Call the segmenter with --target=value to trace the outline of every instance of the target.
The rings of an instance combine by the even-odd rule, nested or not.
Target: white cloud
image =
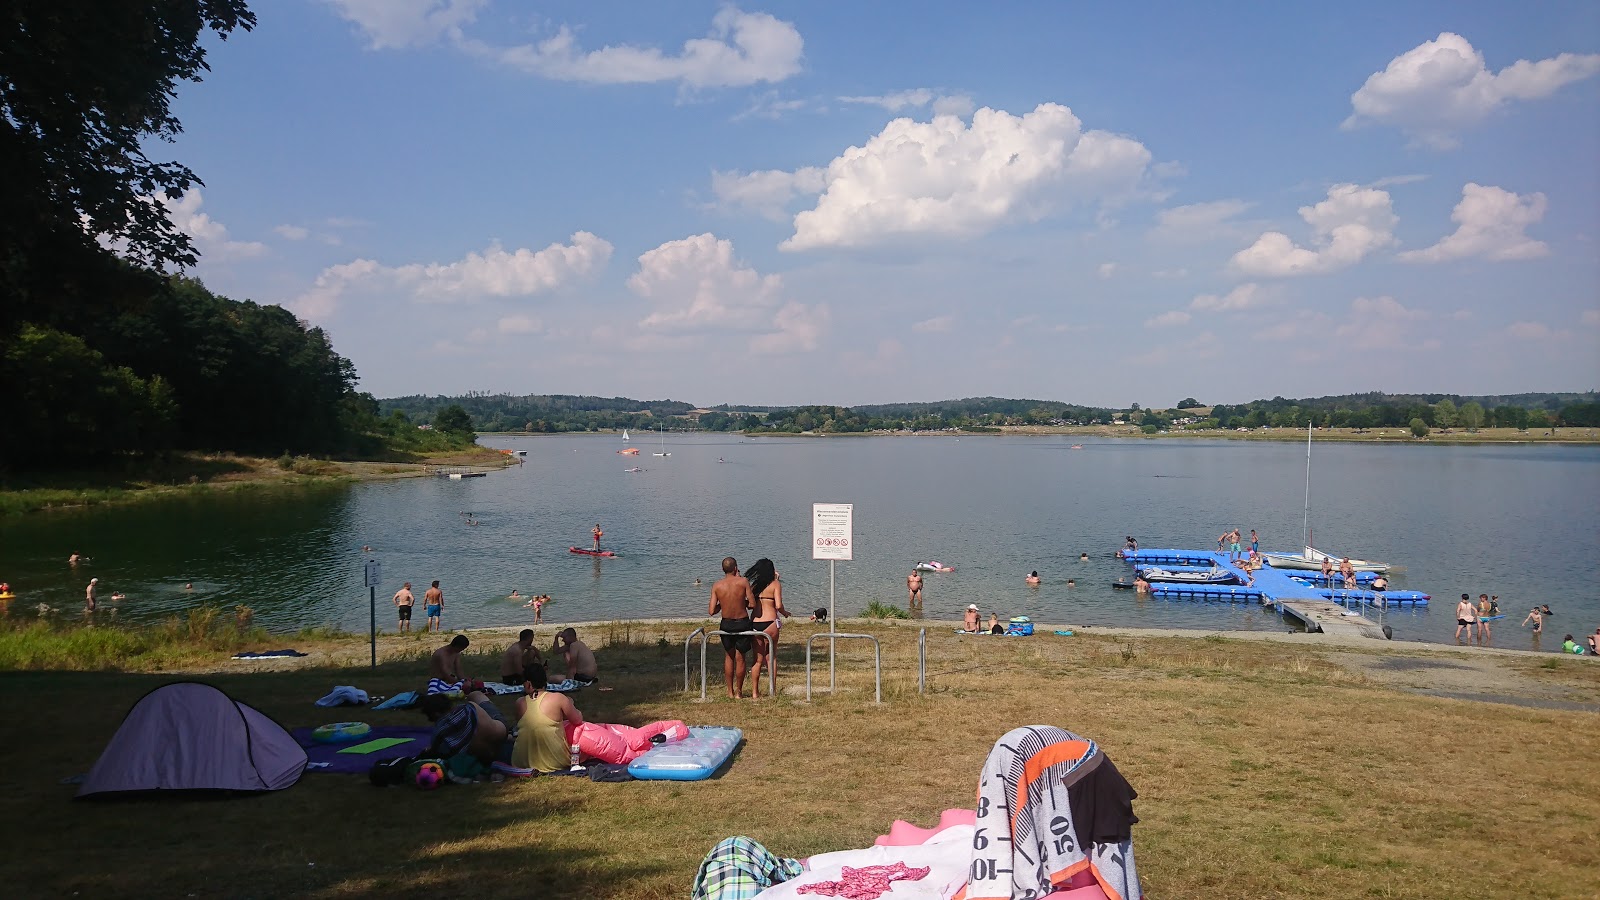
[[[1436,319],[1429,311],[1408,308],[1390,296],[1380,296],[1373,298],[1359,297],[1352,301],[1349,312],[1334,330],[1334,337],[1345,341],[1347,346],[1366,350],[1414,349],[1431,350],[1440,348],[1441,342],[1435,337],[1420,338],[1413,335],[1412,330],[1415,324]]]
[[[733,332],[753,334],[752,348],[766,351],[814,349],[829,320],[828,308],[784,301],[781,276],[762,275],[735,258],[732,242],[706,233],[662,244],[638,257],[639,269],[627,282],[629,289],[652,304],[654,309],[639,325],[643,329],[670,334],[695,334]]]
[[[1277,277],[1330,272],[1353,265],[1372,252],[1394,244],[1393,230],[1398,221],[1392,210],[1390,195],[1385,191],[1342,183],[1329,189],[1327,199],[1313,206],[1300,208],[1299,214],[1312,228],[1314,249],[1301,248],[1282,232],[1265,232],[1253,244],[1235,255],[1231,262],[1232,268],[1250,275]]]
[[[1107,200],[1129,195],[1146,175],[1152,154],[1138,141],[1101,131],[1082,132],[1080,121],[1065,107],[1047,102],[1021,117],[987,107],[974,112],[970,126],[956,116],[936,116],[928,123],[899,117],[861,147],[850,147],[826,167],[824,190],[815,207],[794,216],[795,233],[780,246],[786,250],[869,246],[909,237],[972,238],[1009,222],[1037,220],[1077,200]]]
[[[500,318],[497,323],[498,333],[510,335],[524,335],[537,333],[543,327],[539,319],[525,315],[518,314]]]
[[[538,252],[524,248],[509,252],[497,245],[450,263],[411,264],[395,267],[384,266],[374,260],[362,259],[324,269],[311,288],[290,304],[300,314],[310,319],[323,319],[332,314],[341,296],[353,289],[379,287],[408,292],[418,300],[470,300],[486,297],[530,296],[555,289],[605,266],[613,250],[611,243],[582,230],[573,234],[568,244],[555,243]]]
[[[1458,226],[1457,230],[1430,247],[1398,254],[1401,260],[1426,263],[1439,262],[1475,256],[1497,261],[1524,260],[1549,255],[1548,245],[1524,235],[1524,229],[1542,220],[1547,206],[1546,197],[1540,192],[1524,197],[1497,187],[1469,183],[1464,186],[1462,199],[1453,210],[1451,218]]]
[[[446,37],[461,37],[461,27],[473,21],[479,11],[487,5],[488,0],[327,0],[344,19],[355,24],[368,37],[370,49],[397,49],[430,44]]]
[[[1157,226],[1151,231],[1154,236],[1167,238],[1204,237],[1216,234],[1219,228],[1250,208],[1252,204],[1239,199],[1226,199],[1179,206],[1159,211],[1156,215]]]
[[[1097,268],[1097,274],[1102,279],[1109,279],[1114,273],[1117,268],[1117,262],[1106,262],[1100,264]]]
[[[764,13],[747,13],[730,6],[716,13],[708,36],[686,41],[678,54],[669,54],[656,47],[614,45],[587,52],[579,47],[572,29],[562,26],[555,35],[537,43],[504,48],[473,40],[459,42],[468,51],[545,78],[594,83],[634,83],[679,82],[689,87],[722,87],[781,81],[800,72],[804,41],[794,25]]]
[[[296,241],[305,240],[310,234],[309,229],[300,226],[288,225],[277,225],[273,229],[274,232],[289,240]]]
[[[1192,317],[1190,313],[1180,310],[1172,310],[1146,320],[1147,327],[1169,327],[1185,325],[1191,321]]]
[[[950,315],[943,315],[930,318],[913,324],[912,331],[918,333],[945,333],[951,331],[954,323],[954,317]]]
[[[1580,316],[1580,323],[1587,326],[1600,326],[1600,310],[1584,310]]]
[[[190,187],[181,197],[174,199],[163,193],[157,193],[154,199],[164,206],[174,227],[190,237],[202,259],[220,260],[255,257],[265,254],[268,250],[265,244],[253,241],[245,242],[229,240],[227,227],[200,210],[204,200],[199,189]]]
[[[1190,303],[1190,309],[1200,312],[1236,312],[1259,308],[1270,303],[1270,298],[1259,287],[1256,283],[1243,283],[1224,295],[1206,294],[1197,295]]]
[[[1507,327],[1506,332],[1513,337],[1526,340],[1549,340],[1554,336],[1554,332],[1545,324],[1531,321],[1518,321]]]
[[[780,119],[789,113],[807,109],[812,106],[811,101],[799,98],[783,99],[775,89],[761,93],[753,98],[746,108],[732,117],[733,122],[753,118],[776,120]]]
[[[948,93],[928,88],[917,88],[880,95],[866,96],[842,96],[837,98],[841,103],[875,105],[893,113],[930,106],[934,115],[951,115],[963,117],[971,113],[975,105],[971,96],[961,93]]]
[[[1494,74],[1488,70],[1483,55],[1462,36],[1446,31],[1391,60],[1383,71],[1375,73],[1350,97],[1354,113],[1342,123],[1346,130],[1370,121],[1399,127],[1422,143],[1443,149],[1456,145],[1455,132],[1480,121],[1510,101],[1544,98],[1567,84],[1593,76],[1600,71],[1600,54],[1563,54],[1535,62],[1520,60]]]
[[[824,170],[814,167],[805,167],[792,172],[781,170],[768,170],[747,173],[712,171],[712,189],[722,207],[728,209],[742,209],[755,212],[774,221],[782,221],[790,215],[788,208],[795,199],[805,196],[814,196],[822,191],[824,184]]]

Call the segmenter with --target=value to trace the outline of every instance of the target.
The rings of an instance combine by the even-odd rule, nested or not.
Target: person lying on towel
[[[447,759],[460,753],[468,753],[486,765],[505,758],[509,751],[510,730],[504,717],[486,694],[472,690],[458,706],[446,694],[426,694],[418,707],[434,726],[430,755]]]

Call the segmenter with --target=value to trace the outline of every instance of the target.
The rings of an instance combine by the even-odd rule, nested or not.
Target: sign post
[[[853,503],[813,503],[813,559],[830,561],[829,596],[829,634],[837,632],[835,601],[835,563],[840,560],[849,561],[853,560]],[[835,658],[836,640],[830,636],[830,694],[835,690]]]
[[[375,604],[375,590],[381,580],[381,567],[379,562],[374,559],[370,559],[365,563],[364,582],[369,589],[369,631],[371,646],[371,667],[376,669],[376,627]]]

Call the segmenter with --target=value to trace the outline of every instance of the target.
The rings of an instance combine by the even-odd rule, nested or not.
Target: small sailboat
[[[626,442],[631,440],[628,430],[625,428],[622,435],[622,440]]]
[[[1302,555],[1266,553],[1262,555],[1272,567],[1308,571],[1320,570],[1325,560],[1330,560],[1336,569],[1341,564],[1341,558],[1315,549],[1311,544],[1311,531],[1309,525],[1310,491],[1310,471],[1312,440],[1312,426],[1308,423],[1307,434],[1305,496],[1303,527],[1305,540]],[[1391,567],[1386,563],[1355,559],[1349,561],[1356,572],[1387,573]]]
[[[661,452],[654,452],[652,455],[656,457],[667,457],[671,456],[671,452],[665,451],[664,438],[664,431],[658,430],[661,436]]]

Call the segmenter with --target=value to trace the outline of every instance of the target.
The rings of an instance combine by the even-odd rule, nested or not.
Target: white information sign
[[[813,559],[848,561],[853,560],[853,504],[843,503],[813,503]]]
[[[375,588],[381,585],[381,572],[380,563],[375,560],[369,560],[365,565],[365,573],[364,586],[371,588]]]

